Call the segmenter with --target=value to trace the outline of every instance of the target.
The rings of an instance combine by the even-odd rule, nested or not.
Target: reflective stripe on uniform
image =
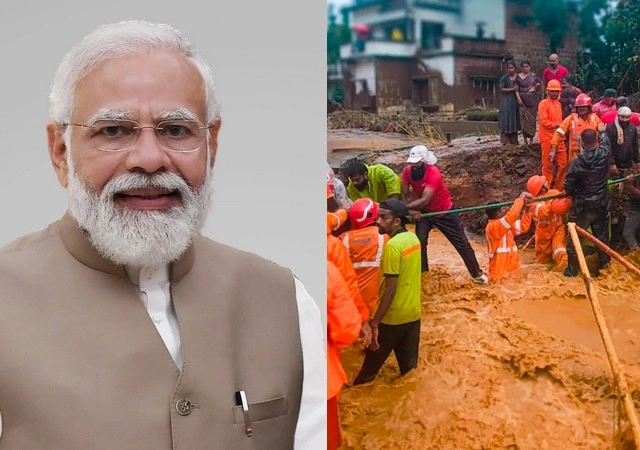
[[[349,235],[350,234],[346,233],[343,239],[343,243],[346,248],[347,252],[348,254],[350,249],[349,246]]]
[[[505,228],[510,229],[511,227],[510,225],[504,217],[503,217],[499,219],[501,223],[502,223]]]
[[[557,247],[553,252],[553,256],[554,256],[559,253],[566,253],[566,248],[564,247]]]

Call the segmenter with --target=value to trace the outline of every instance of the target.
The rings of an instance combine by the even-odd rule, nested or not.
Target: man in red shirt
[[[570,74],[569,73],[568,69],[560,64],[559,61],[558,55],[554,53],[549,56],[548,61],[548,67],[543,70],[542,79],[545,90],[549,82],[554,79],[558,81],[562,81],[562,78]]]
[[[601,100],[593,105],[592,110],[596,115],[601,118],[606,113],[612,111],[616,111],[616,93],[615,89],[611,88],[607,88],[604,92]]]
[[[416,222],[416,233],[421,244],[422,272],[428,272],[427,244],[429,232],[434,227],[440,230],[456,249],[462,258],[475,283],[482,284],[488,284],[487,276],[480,268],[473,250],[465,234],[461,218],[455,213],[444,214],[422,218],[421,213],[448,211],[454,208],[449,192],[444,183],[440,170],[435,166],[436,158],[424,145],[419,145],[412,148],[405,168],[402,173],[402,194],[410,214]]]

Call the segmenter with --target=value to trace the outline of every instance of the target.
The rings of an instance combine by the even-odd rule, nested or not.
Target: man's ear
[[[48,122],[46,129],[49,155],[59,182],[66,189],[68,182],[67,148],[63,138],[63,131],[57,123],[53,122]]]
[[[220,130],[221,124],[221,118],[219,117],[214,120],[209,130],[209,163],[212,168],[215,161],[215,157],[217,152],[218,142],[218,134]]]

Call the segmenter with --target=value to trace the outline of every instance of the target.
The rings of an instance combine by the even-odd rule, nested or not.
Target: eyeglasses
[[[89,140],[95,149],[107,152],[117,152],[127,150],[135,144],[142,130],[147,129],[153,129],[160,144],[169,151],[180,153],[186,153],[193,152],[199,149],[205,141],[206,130],[212,126],[205,126],[199,122],[186,120],[173,120],[163,121],[154,126],[140,126],[137,122],[129,120],[98,120],[93,125],[70,123],[62,126],[76,126],[89,129]]]

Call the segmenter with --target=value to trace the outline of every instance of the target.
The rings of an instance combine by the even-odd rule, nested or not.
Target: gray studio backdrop
[[[222,2],[176,1],[141,1],[64,2],[5,2],[0,19],[0,97],[2,161],[0,165],[0,191],[3,195],[0,246],[21,235],[42,228],[61,217],[66,208],[66,192],[57,182],[47,154],[45,127],[48,117],[48,89],[57,66],[66,51],[84,35],[100,24],[135,18],[171,24],[181,29],[188,35],[211,65],[216,82],[223,122],[214,172],[214,200],[212,210],[203,234],[230,245],[253,252],[291,268],[303,282],[320,307],[325,321],[325,205],[324,192],[326,156],[325,75],[326,3],[295,0]]]

